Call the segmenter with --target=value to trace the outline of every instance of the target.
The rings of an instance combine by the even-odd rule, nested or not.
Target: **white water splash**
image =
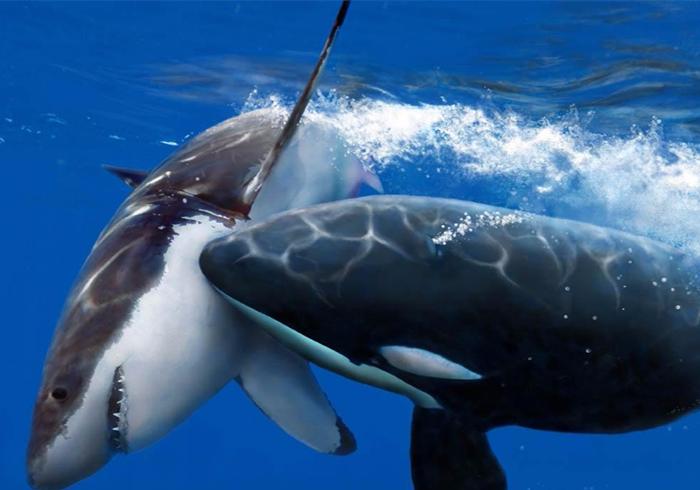
[[[443,225],[444,230],[436,236],[432,238],[433,243],[437,245],[445,245],[451,241],[464,236],[480,228],[495,228],[507,226],[512,224],[521,223],[525,220],[525,215],[519,212],[507,213],[484,211],[486,212],[473,216],[469,213],[465,213],[458,222],[450,225]]]
[[[368,167],[379,173],[392,167],[418,165],[427,179],[436,174],[448,172],[451,178],[467,183],[476,179],[501,188],[515,189],[509,201],[492,203],[557,216],[580,219],[648,236],[700,253],[700,149],[696,144],[665,140],[661,121],[653,119],[646,130],[631,128],[627,135],[605,135],[590,131],[575,111],[557,120],[530,120],[515,112],[491,110],[459,104],[429,105],[411,105],[398,102],[369,99],[353,100],[331,96],[317,98],[305,117],[305,121],[333,128],[347,144],[348,148]],[[260,99],[253,93],[245,105],[248,110],[262,106],[287,107],[277,98]],[[433,195],[441,195],[438,187]]]

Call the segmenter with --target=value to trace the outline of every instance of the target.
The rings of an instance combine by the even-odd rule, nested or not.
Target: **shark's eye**
[[[56,400],[58,401],[62,401],[66,399],[68,394],[66,389],[62,387],[58,387],[53,389],[51,393],[51,397]]]

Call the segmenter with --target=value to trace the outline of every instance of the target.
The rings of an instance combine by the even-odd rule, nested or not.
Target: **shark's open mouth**
[[[126,437],[127,433],[127,395],[123,368],[120,366],[115,369],[112,384],[112,389],[108,403],[107,414],[109,433],[109,442],[112,449],[118,452],[127,452],[128,449]]]

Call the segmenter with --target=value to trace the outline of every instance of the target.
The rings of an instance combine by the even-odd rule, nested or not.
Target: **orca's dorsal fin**
[[[350,2],[349,0],[344,0],[340,7],[333,25],[324,45],[316,64],[304,89],[291,112],[280,135],[258,170],[246,184],[242,198],[245,205],[251,207],[265,180],[278,160],[283,151],[296,131],[299,122],[307,106],[317,82],[322,72],[337,34],[345,18]]]
[[[105,164],[101,166],[108,172],[117,177],[130,187],[133,189],[140,185],[150,172],[141,170],[129,169]]]
[[[505,476],[499,463],[491,449],[486,435],[482,430],[470,426],[449,411],[440,409],[426,409],[415,406],[413,416],[411,442],[411,470],[415,490],[506,490],[507,486]]]

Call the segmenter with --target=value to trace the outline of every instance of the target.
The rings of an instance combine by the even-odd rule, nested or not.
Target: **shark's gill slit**
[[[127,396],[124,373],[122,366],[118,366],[114,372],[110,397],[107,406],[107,415],[110,445],[113,450],[119,452],[128,452],[128,447],[126,438],[127,434]]]

